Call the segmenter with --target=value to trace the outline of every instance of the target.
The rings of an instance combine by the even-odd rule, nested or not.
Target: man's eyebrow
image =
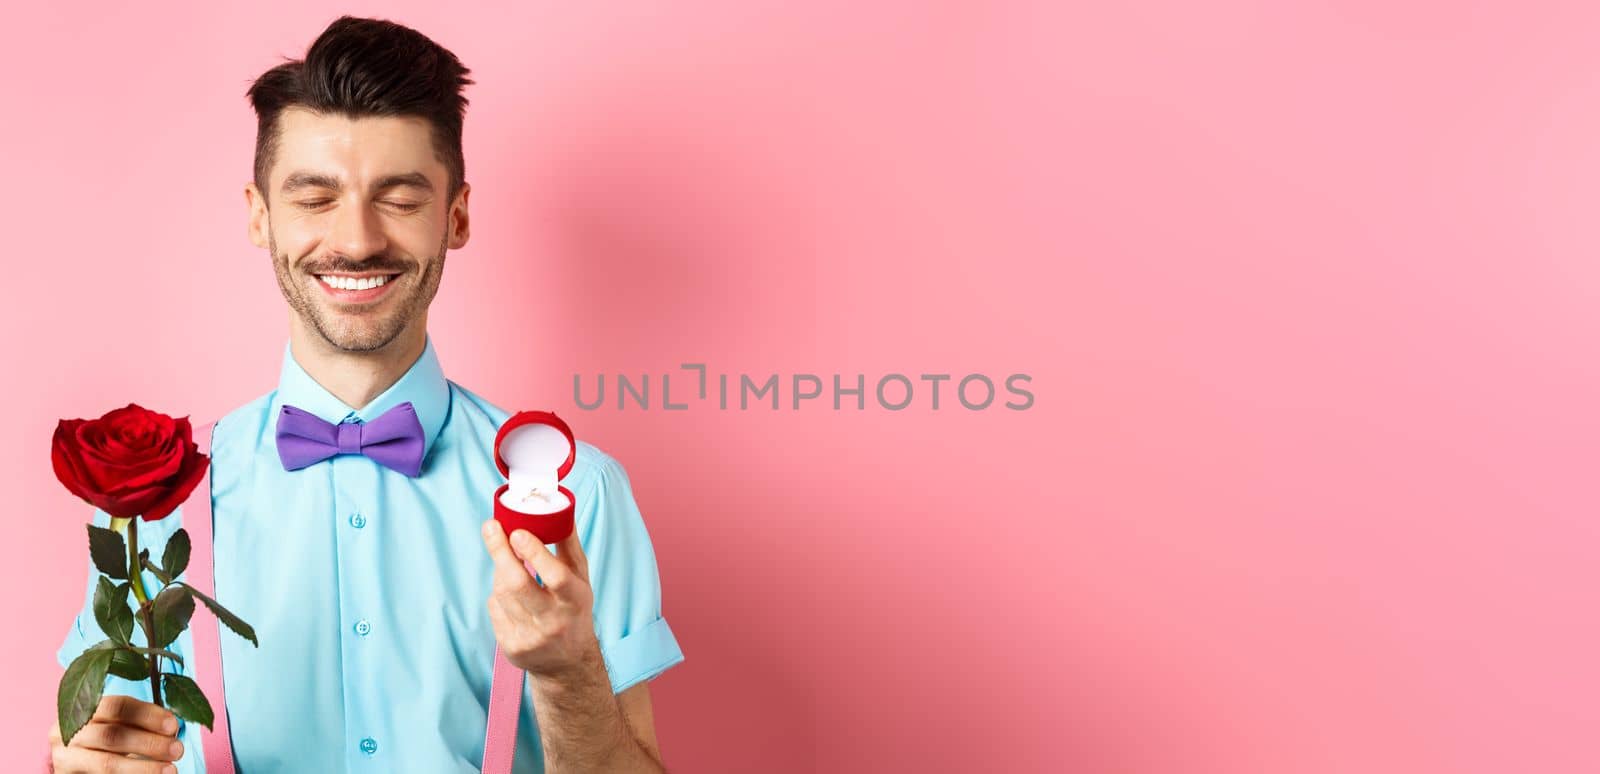
[[[427,177],[419,172],[408,172],[410,173],[390,175],[382,178],[375,184],[374,189],[380,191],[394,187],[408,186],[418,188],[430,192],[434,192],[434,187]]]
[[[303,188],[324,188],[335,191],[342,190],[342,183],[335,177],[320,173],[305,171],[297,171],[289,175],[280,187],[281,192],[288,193]],[[396,187],[407,186],[414,187],[430,192],[434,192],[434,187],[427,177],[418,171],[409,173],[389,175],[378,180],[374,186],[374,190],[380,191]]]
[[[342,184],[335,178],[325,174],[302,171],[297,171],[289,175],[280,187],[281,191],[287,193],[292,192],[301,188],[316,187],[338,190],[342,189]]]

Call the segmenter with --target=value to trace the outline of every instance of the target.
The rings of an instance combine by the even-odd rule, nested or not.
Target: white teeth
[[[389,276],[382,276],[366,278],[356,278],[334,275],[319,275],[319,279],[333,288],[348,290],[361,290],[374,288],[387,283]]]

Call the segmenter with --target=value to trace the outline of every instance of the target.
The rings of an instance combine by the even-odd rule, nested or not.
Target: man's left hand
[[[556,544],[556,555],[526,530],[516,529],[508,539],[498,521],[490,518],[483,526],[483,541],[495,564],[493,587],[487,603],[492,625],[501,650],[511,663],[535,676],[554,677],[584,668],[598,652],[598,642],[593,623],[593,592],[589,580],[588,565],[576,532]]]

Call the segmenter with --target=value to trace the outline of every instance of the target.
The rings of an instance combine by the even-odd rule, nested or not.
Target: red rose
[[[58,479],[75,495],[114,517],[142,516],[145,521],[159,520],[171,514],[201,481],[209,461],[193,441],[188,417],[175,418],[131,404],[126,407],[112,410],[97,420],[61,420],[53,436],[52,463]]]

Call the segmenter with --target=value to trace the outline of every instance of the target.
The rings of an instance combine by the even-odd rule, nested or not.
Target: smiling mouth
[[[357,274],[335,273],[315,275],[319,285],[329,296],[335,300],[347,303],[362,303],[376,300],[384,295],[399,273],[377,273]]]

